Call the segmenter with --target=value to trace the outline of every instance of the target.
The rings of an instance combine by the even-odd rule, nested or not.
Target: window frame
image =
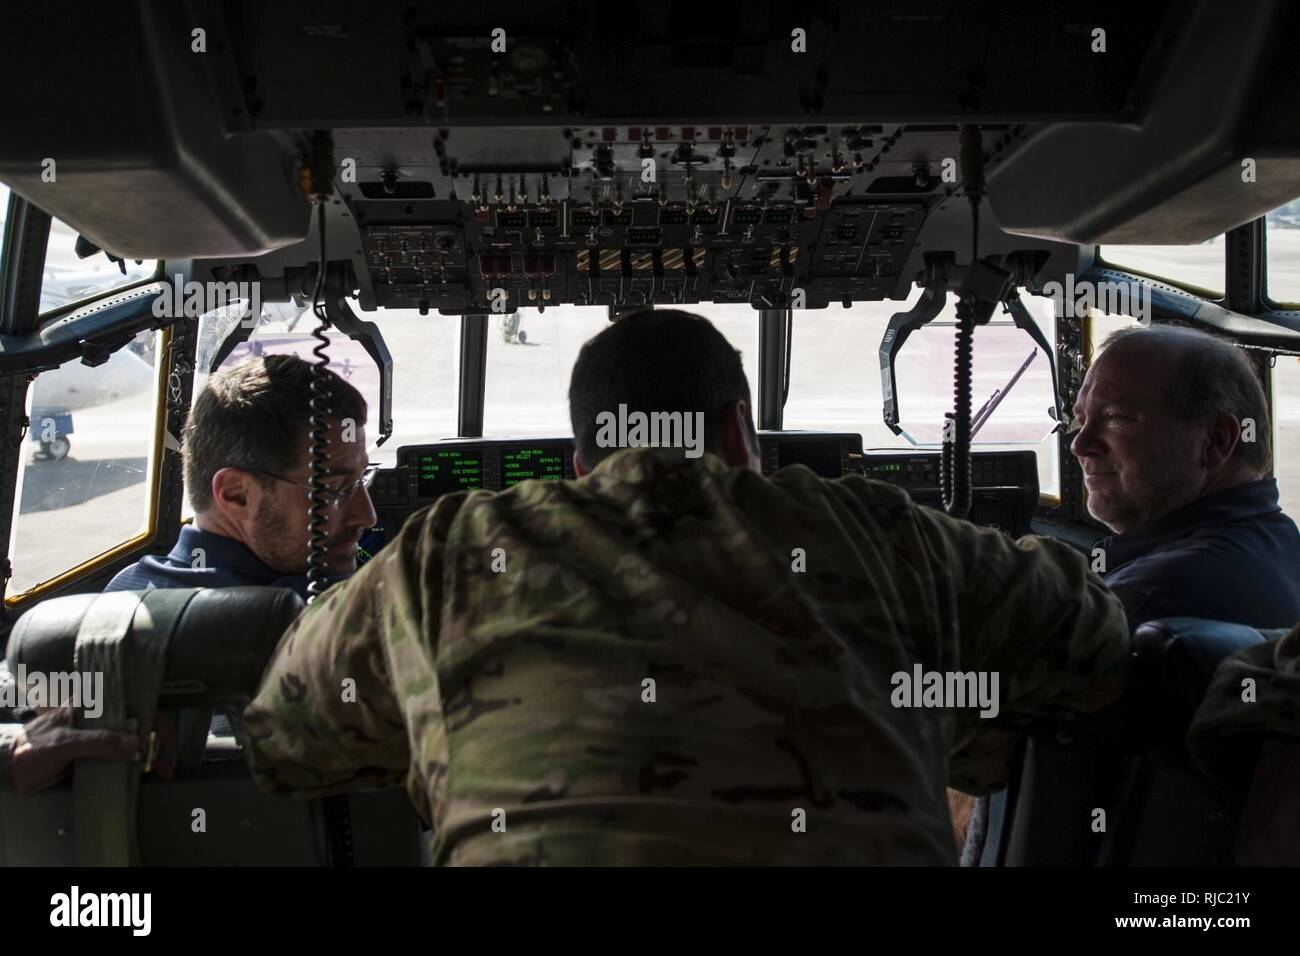
[[[1270,294],[1269,285],[1268,224],[1267,215],[1259,217],[1257,246],[1259,255],[1258,271],[1261,279],[1259,296],[1261,311],[1265,314],[1275,312],[1300,313],[1300,302],[1286,302],[1273,299]]]
[[[38,327],[55,318],[61,317],[102,299],[121,294],[147,284],[166,281],[166,262],[162,259],[157,259],[155,269],[151,275],[127,283],[109,290],[101,291],[44,311],[40,311],[39,301],[41,293],[44,289],[45,271],[48,266],[49,242],[54,234],[54,222],[63,222],[50,215],[50,223],[47,231],[45,256],[42,262],[42,270],[40,286],[37,290],[37,323]],[[73,229],[68,223],[63,224]],[[108,254],[101,250],[106,257]]]
[[[1189,282],[1160,275],[1110,260],[1103,255],[1104,247],[1101,243],[1094,245],[1094,262],[1096,266],[1134,275],[1180,290],[1214,304],[1224,305],[1228,300],[1230,273],[1228,259],[1228,233],[1224,232],[1221,237],[1224,241],[1222,263],[1224,291],[1220,292],[1197,286]]]
[[[19,612],[77,580],[100,570],[124,557],[140,553],[154,543],[159,527],[164,442],[167,417],[166,399],[173,339],[173,330],[170,325],[154,331],[159,338],[155,346],[154,429],[149,448],[145,528],[122,542],[20,592],[8,593],[7,586],[3,604],[9,610]],[[21,498],[15,495],[11,520],[12,533],[16,533]]]
[[[1271,476],[1278,484],[1280,494],[1282,476],[1278,471],[1281,433],[1281,416],[1277,415],[1278,379],[1276,373],[1278,357],[1294,359],[1300,363],[1300,354],[1273,352],[1270,356],[1268,380],[1266,384],[1265,392],[1272,434],[1270,438],[1272,451]],[[1300,482],[1300,475],[1296,475],[1296,480]]]

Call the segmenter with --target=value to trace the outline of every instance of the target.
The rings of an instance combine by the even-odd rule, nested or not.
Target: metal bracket
[[[1015,326],[1025,332],[1037,346],[1045,353],[1049,366],[1054,404],[1052,415],[1056,425],[1052,433],[1058,432],[1069,426],[1063,413],[1055,357],[1054,347],[1048,342],[1022,301],[1018,290],[1013,286],[1008,293],[1005,303]]]
[[[214,374],[239,345],[247,341],[255,330],[258,321],[249,322],[251,316],[251,303],[246,301],[241,308],[241,312],[238,322],[214,351],[207,370],[209,374]]]
[[[910,310],[893,314],[882,337],[879,353],[884,422],[896,435],[901,435],[916,444],[900,427],[894,366],[896,355],[912,332],[931,321],[943,310],[947,300],[950,255],[946,253],[925,256],[926,272],[925,289],[920,298]]]
[[[379,436],[375,445],[382,445],[391,435],[393,430],[392,411],[392,358],[381,331],[375,323],[362,320],[352,311],[347,299],[349,263],[332,263],[327,265],[324,301],[325,312],[330,323],[364,348],[380,373],[380,401],[378,413]]]
[[[362,320],[352,310],[348,302],[347,291],[350,286],[349,263],[327,263],[323,304],[330,324],[363,347],[380,373],[380,390],[378,415],[379,435],[375,445],[381,445],[392,435],[392,358],[381,331],[375,323]],[[255,329],[256,323],[249,323],[249,304],[245,303],[240,319],[215,351],[209,365],[209,373],[215,372],[240,343],[247,341]]]
[[[946,304],[951,282],[964,275],[968,271],[954,265],[948,253],[925,256],[926,274],[925,291],[912,309],[892,315],[883,335],[879,351],[884,422],[895,433],[917,444],[899,425],[898,396],[894,366],[896,356],[910,334],[937,317]],[[1047,358],[1051,377],[1054,405],[1051,413],[1056,425],[1052,432],[1062,431],[1069,423],[1062,407],[1054,347],[1048,342],[1021,299],[1016,285],[1021,284],[1024,276],[1013,276],[1013,283],[1004,297],[1004,304],[1015,326],[1026,333]]]

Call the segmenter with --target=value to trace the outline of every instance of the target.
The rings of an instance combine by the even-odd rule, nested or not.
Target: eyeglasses
[[[375,463],[369,463],[360,477],[338,488],[323,487],[321,490],[328,506],[335,511],[340,510],[349,504],[359,489],[364,488],[368,490],[371,485],[378,470],[381,466]],[[283,476],[254,469],[241,469],[247,472],[302,487],[313,488],[309,481],[290,479]]]

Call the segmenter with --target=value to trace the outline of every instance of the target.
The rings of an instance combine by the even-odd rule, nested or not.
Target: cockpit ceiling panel
[[[989,174],[989,196],[1002,228],[1014,234],[1082,244],[1143,243],[1170,244],[1203,242],[1300,196],[1300,71],[1295,48],[1300,39],[1300,5],[1269,1],[1244,5],[1196,3],[1164,52],[1164,70],[1145,95],[1140,124],[1055,123],[1041,126]]]
[[[338,156],[356,160],[356,176],[340,168],[335,180],[360,222],[437,230],[459,215],[467,275],[523,208],[525,228],[544,230],[509,238],[510,254],[560,254],[546,245],[547,213],[532,218],[545,177],[579,181],[567,200],[595,204],[597,260],[613,243],[623,254],[646,253],[657,276],[669,248],[690,259],[697,201],[716,208],[728,235],[736,205],[790,202],[794,221],[738,222],[760,249],[730,250],[721,268],[738,283],[766,258],[770,276],[791,277],[789,252],[797,246],[805,269],[828,247],[822,231],[842,204],[888,207],[887,218],[921,219],[956,185],[944,160],[956,160],[956,124],[984,124],[994,218],[1010,232],[1061,241],[1134,233],[1122,231],[1175,194],[1209,181],[1226,161],[1156,137],[1128,158],[1042,148],[1052,130],[1147,130],[1164,99],[1174,62],[1193,62],[1200,51],[1202,85],[1236,97],[1200,96],[1201,111],[1220,113],[1231,134],[1214,141],[1248,145],[1275,162],[1300,156],[1300,138],[1271,135],[1295,120],[1282,101],[1300,95],[1286,62],[1258,56],[1286,40],[1294,14],[1272,0],[1231,6],[1238,26],[1216,29],[1214,2],[1133,3],[1130,0],[1022,4],[912,0],[906,4],[807,3],[786,0],[725,5],[661,1],[621,5],[532,0],[476,6],[328,1],[304,6],[231,0],[11,4],[0,32],[0,68],[9,94],[0,138],[0,179],[110,252],[132,258],[238,258],[306,247],[310,209],[297,186],[303,144],[312,129],[331,130]],[[1086,209],[1108,199],[1068,181],[1092,165],[1119,171],[1093,177],[1118,195],[1100,220]],[[1228,204],[1191,194],[1204,212],[1194,223],[1198,234],[1235,215]],[[871,235],[853,269],[857,278],[878,278],[899,264],[870,254]],[[495,198],[495,175],[503,176],[504,223],[492,207],[482,220],[484,192]],[[653,157],[662,191],[646,196],[642,162]],[[511,180],[524,176],[530,202],[510,201]],[[620,262],[624,279],[644,270],[645,256]],[[1178,183],[1147,175],[1179,168]],[[639,203],[654,203],[653,227]],[[357,261],[376,252],[367,239]]]
[[[773,2],[714,4],[664,0],[633,4],[550,3],[520,0],[473,8],[464,5],[319,3],[308,18],[292,4],[221,3],[234,68],[243,80],[243,105],[260,128],[418,123],[533,123],[542,115],[575,122],[804,121],[952,121],[976,115],[1008,121],[1114,118],[1124,112],[1147,56],[1164,30],[1169,2],[962,2],[915,0],[897,4]],[[1093,29],[1105,29],[1105,54],[1094,51]],[[328,61],[327,73],[311,67]]]

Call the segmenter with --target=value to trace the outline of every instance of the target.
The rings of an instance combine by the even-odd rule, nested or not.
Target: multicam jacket
[[[398,536],[351,580],[328,591],[286,633],[245,716],[250,764],[263,790],[309,797],[404,783],[419,812],[435,827],[434,860],[444,864],[955,863],[955,847],[944,793],[947,783],[978,793],[999,787],[1019,732],[1037,717],[1092,712],[1118,696],[1127,674],[1129,642],[1123,609],[1079,554],[1047,538],[1010,538],[916,505],[897,487],[855,476],[829,481],[795,465],[768,479],[708,455],[693,461],[665,449],[621,449],[576,482],[527,482],[507,491],[454,493],[412,516]],[[985,720],[976,708],[893,706],[894,674],[924,672],[997,672],[1000,713]]]

